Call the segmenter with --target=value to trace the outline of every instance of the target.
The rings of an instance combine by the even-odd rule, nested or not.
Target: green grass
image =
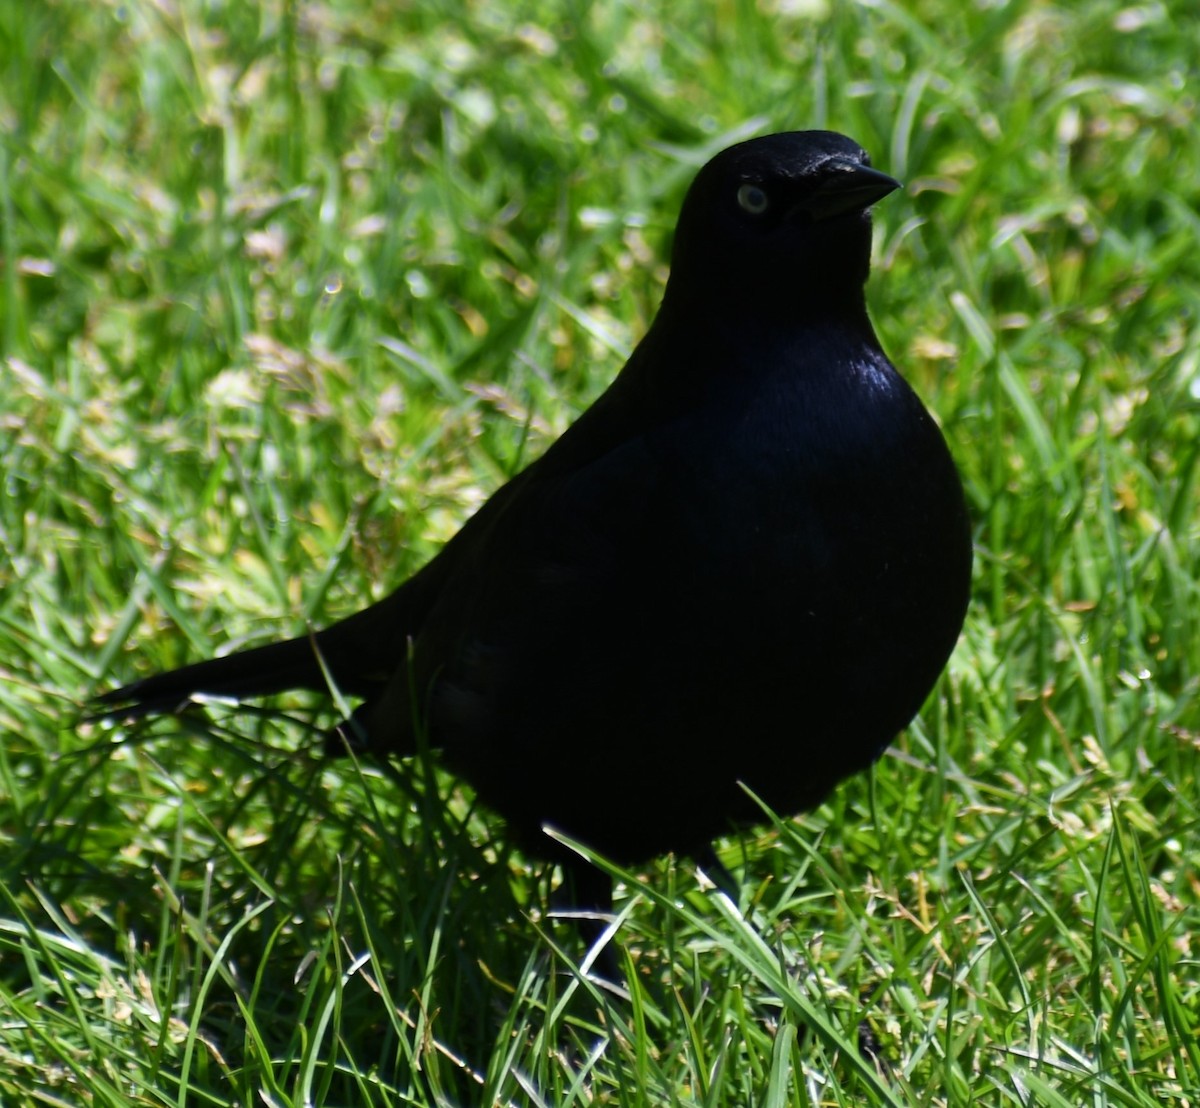
[[[0,0],[0,893],[0,1104],[1195,1105],[1200,1098],[1197,836],[1200,667],[1200,129],[1200,15],[1189,2],[821,4],[327,3],[281,5]],[[946,678],[889,757],[811,814],[720,844],[740,883],[739,903],[707,890],[687,860],[628,874],[617,902],[626,997],[581,978],[577,935],[545,911],[550,877],[505,847],[501,827],[433,767],[323,762],[318,732],[331,716],[303,699],[120,730],[77,727],[79,705],[116,681],[346,615],[406,578],[506,476],[536,454],[605,386],[655,312],[674,214],[693,169],[716,148],[757,131],[810,126],[847,131],[909,187],[879,207],[871,308],[885,346],[939,416],[964,474],[976,527],[975,603]]]

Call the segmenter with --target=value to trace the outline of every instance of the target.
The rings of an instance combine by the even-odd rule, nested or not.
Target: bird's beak
[[[852,211],[863,211],[890,193],[903,187],[901,182],[882,172],[852,160],[832,157],[821,168],[821,180],[816,189],[810,193],[789,212],[789,218],[802,217],[815,222],[827,219]]]

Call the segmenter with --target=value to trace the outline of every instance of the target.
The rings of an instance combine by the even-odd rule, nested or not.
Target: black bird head
[[[734,303],[757,316],[782,314],[787,318],[808,317],[835,309],[861,311],[870,257],[870,206],[901,186],[898,181],[870,167],[868,154],[850,138],[830,131],[800,131],[769,135],[737,144],[721,152],[702,168],[687,193],[678,222],[672,253],[672,269],[664,303],[692,310],[711,304],[714,309]]]

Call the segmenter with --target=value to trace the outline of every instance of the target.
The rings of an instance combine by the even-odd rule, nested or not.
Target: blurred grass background
[[[977,2],[464,3],[0,0],[0,893],[0,1102],[60,1104],[1185,1105],[1200,1099],[1197,847],[1200,525],[1195,499],[1200,417],[1200,14],[1190,2]],[[665,859],[621,886],[623,997],[578,975],[579,938],[546,912],[549,876],[505,848],[502,829],[434,768],[324,763],[317,736],[329,713],[295,696],[279,711],[219,711],[127,731],[75,726],[86,697],[123,679],[344,616],[404,580],[506,476],[540,452],[609,381],[654,315],[682,190],[708,154],[754,132],[824,126],[850,133],[908,187],[879,207],[870,305],[883,344],[939,417],[963,472],[977,529],[975,600],[959,650],[924,712],[872,774],[847,783],[816,813],[720,844],[742,887],[738,905],[704,890],[690,861]]]

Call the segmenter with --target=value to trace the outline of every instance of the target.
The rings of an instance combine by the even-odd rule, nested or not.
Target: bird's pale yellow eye
[[[757,185],[747,183],[740,186],[737,193],[737,200],[740,207],[747,212],[754,215],[759,215],[765,212],[769,206],[769,199],[765,191]]]

